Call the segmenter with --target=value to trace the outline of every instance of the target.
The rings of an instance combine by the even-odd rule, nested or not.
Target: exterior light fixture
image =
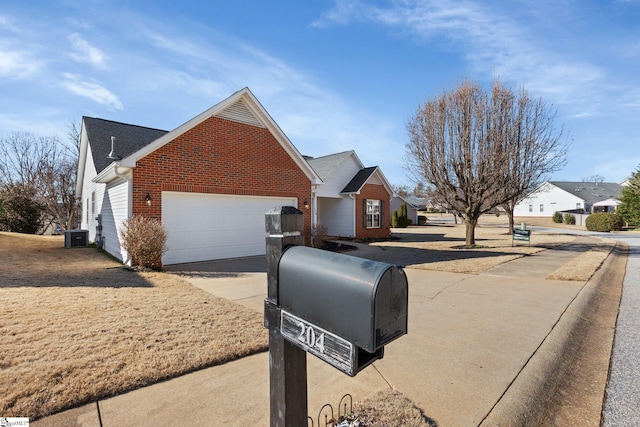
[[[305,209],[309,209],[309,205],[307,200],[305,200],[304,203],[304,207]]]
[[[148,191],[145,197],[145,199],[147,206],[151,206],[152,199],[149,192]]]

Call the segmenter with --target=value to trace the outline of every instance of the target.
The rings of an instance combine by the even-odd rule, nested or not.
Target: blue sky
[[[67,125],[85,115],[167,130],[171,130],[247,85],[303,155],[318,156],[354,149],[366,166],[379,165],[391,183],[413,185],[402,165],[407,135],[405,124],[420,103],[452,88],[465,77],[487,85],[495,75],[512,87],[522,86],[558,109],[557,124],[572,134],[567,166],[550,178],[575,182],[597,174],[612,182],[621,182],[640,166],[640,0],[521,0],[481,2],[432,0],[363,1],[351,0],[198,1],[150,0],[128,1],[4,0],[0,6],[0,133],[23,131],[66,139]]]

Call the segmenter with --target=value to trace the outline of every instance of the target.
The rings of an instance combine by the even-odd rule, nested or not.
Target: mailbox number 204
[[[324,354],[325,348],[325,336],[324,332],[316,331],[312,326],[302,322],[298,322],[298,326],[300,327],[300,331],[298,335],[298,340],[303,343],[310,348],[314,348],[321,353]]]

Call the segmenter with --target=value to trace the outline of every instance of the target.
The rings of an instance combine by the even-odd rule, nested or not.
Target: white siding
[[[172,264],[259,255],[265,254],[265,214],[275,206],[297,206],[297,198],[289,198],[245,196],[172,192],[162,192],[162,220],[169,231],[167,242],[168,249],[163,258],[163,264]]]
[[[96,230],[96,225],[95,216],[100,212],[92,212],[92,193],[95,193],[96,199],[101,200],[105,185],[103,184],[97,184],[91,181],[97,176],[97,174],[93,161],[93,157],[90,146],[88,146],[84,169],[84,174],[83,178],[81,208],[82,215],[81,224],[81,228],[89,231],[89,241],[95,242]]]
[[[122,227],[122,223],[129,217],[128,194],[129,196],[129,182],[125,180],[120,181],[107,185],[98,203],[102,216],[102,234],[104,238],[104,250],[121,261],[127,262],[127,254],[125,250],[120,247],[120,240],[119,231]]]
[[[341,197],[340,193],[349,182],[351,181],[361,168],[361,167],[356,161],[353,156],[350,156],[340,164],[335,172],[324,181],[324,184],[319,187],[316,191],[316,195],[319,197],[332,197],[336,198]],[[321,224],[323,218],[319,217],[318,220]]]
[[[527,216],[550,217],[557,211],[573,210],[579,207],[583,207],[583,200],[549,183],[546,183],[541,186],[540,190],[518,204],[514,210],[514,216]]]
[[[318,198],[318,224],[326,226],[328,234],[332,236],[353,237],[355,234],[355,226],[354,222],[355,202],[351,197],[345,196],[341,198]]]

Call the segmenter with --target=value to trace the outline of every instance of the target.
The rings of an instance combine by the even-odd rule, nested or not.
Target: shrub
[[[319,248],[322,246],[328,235],[328,229],[325,225],[319,224],[315,224],[309,229],[307,234],[308,240],[307,240],[313,248]]]
[[[609,232],[615,230],[621,230],[624,224],[623,220],[621,216],[615,213],[606,213],[595,213],[588,216],[585,222],[586,228],[590,231],[605,232]]]
[[[408,218],[407,212],[407,208],[406,204],[402,203],[404,204],[400,205],[397,220],[397,227],[400,228],[404,228],[408,227],[409,224],[410,226],[410,221]]]
[[[563,222],[566,224],[570,225],[574,225],[576,224],[576,220],[575,216],[569,213],[565,213],[563,217]]]
[[[132,265],[159,270],[162,265],[162,255],[169,248],[166,246],[167,234],[167,229],[158,219],[145,217],[139,215],[135,215],[124,221],[120,233],[122,245],[128,252],[132,261]]]
[[[398,212],[395,208],[392,213],[391,226],[393,228],[397,228],[398,226]]]
[[[552,219],[554,223],[562,223],[563,221],[563,216],[561,212],[557,211],[553,214]]]
[[[44,205],[38,201],[36,187],[25,184],[9,184],[0,189],[0,205],[2,208],[0,211],[0,231],[7,231],[31,234],[35,234],[41,229],[42,225],[41,219],[45,209]]]

